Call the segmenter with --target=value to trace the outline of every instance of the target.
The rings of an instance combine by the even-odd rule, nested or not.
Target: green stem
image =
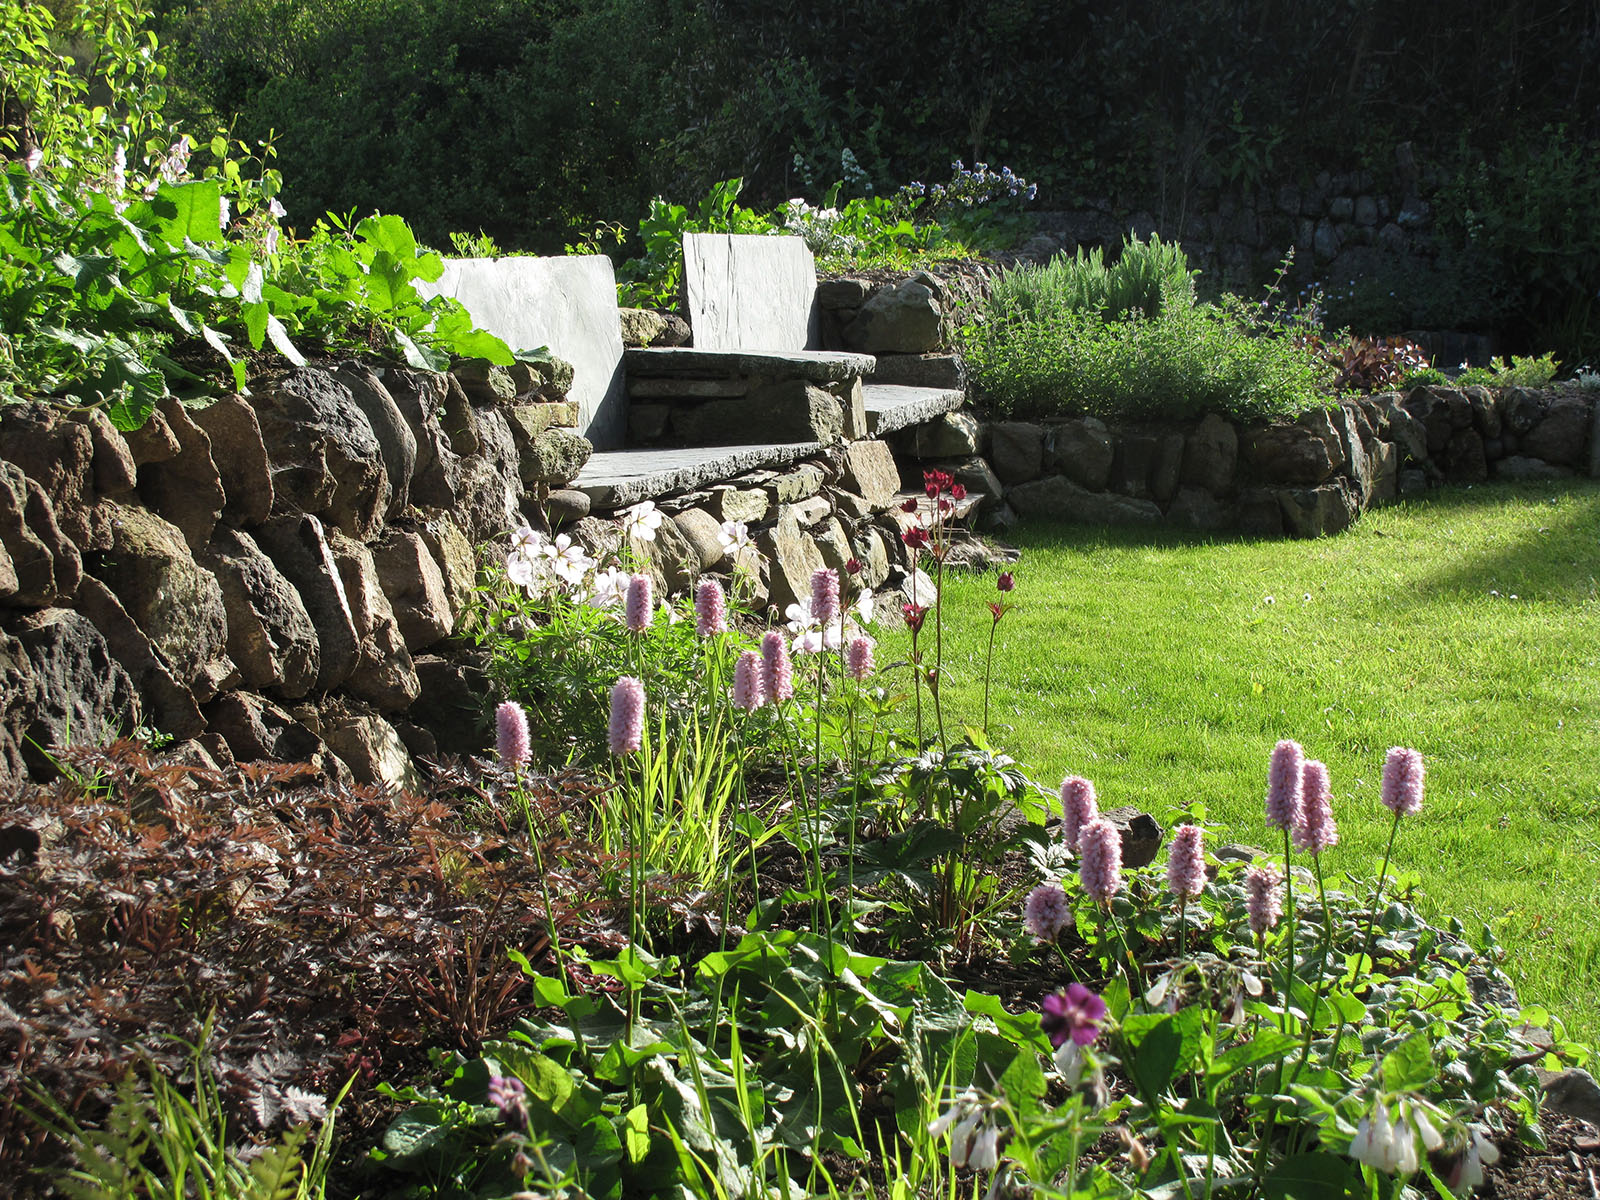
[[[1372,968],[1375,972],[1376,964],[1374,953],[1374,931],[1375,921],[1400,820],[1400,814],[1395,812],[1371,908],[1369,914],[1367,930],[1362,942],[1364,947],[1363,956],[1373,958]],[[1361,960],[1357,960],[1357,971],[1363,970]]]
[[[1285,931],[1286,957],[1283,990],[1284,1011],[1283,1015],[1284,1031],[1288,1033],[1290,1018],[1289,1012],[1294,976],[1296,921],[1294,906],[1290,835],[1289,829],[1286,824],[1282,830],[1285,853],[1285,899],[1286,927]]]
[[[985,666],[983,717],[982,730],[987,738],[989,728],[990,698],[993,653],[999,621],[997,616],[992,623]]]
[[[1332,921],[1328,911],[1320,855],[1313,853],[1312,858],[1324,928],[1321,953],[1314,977],[1312,1007],[1308,1017],[1299,1061],[1289,1080],[1291,1087],[1308,1061],[1321,997],[1325,966],[1331,953],[1332,933]],[[1337,1053],[1337,1031],[1333,1049]]]

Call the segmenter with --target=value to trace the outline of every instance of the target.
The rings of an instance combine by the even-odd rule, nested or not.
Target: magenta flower
[[[1184,900],[1199,896],[1203,892],[1206,882],[1203,843],[1203,830],[1199,825],[1188,823],[1180,826],[1175,832],[1169,854],[1167,877],[1169,889],[1175,897]]]
[[[764,682],[766,699],[771,703],[778,704],[793,697],[794,692],[792,679],[793,673],[787,641],[781,632],[774,630],[765,634],[762,641],[762,654],[764,662]]]
[[[1301,745],[1291,740],[1281,740],[1275,747],[1270,761],[1268,790],[1266,800],[1266,816],[1268,825],[1288,832],[1294,826],[1301,803],[1304,755]]]
[[[1107,902],[1120,890],[1122,882],[1120,873],[1122,856],[1121,836],[1116,826],[1103,818],[1096,817],[1083,827],[1079,832],[1080,878],[1085,891],[1095,900]]]
[[[726,617],[726,598],[721,584],[713,577],[700,580],[696,590],[695,607],[697,619],[697,633],[702,638],[726,632],[728,627]]]
[[[1009,592],[1013,590],[1015,585],[1014,576],[1012,572],[1001,572],[997,579],[997,587],[1000,592]]]
[[[1422,755],[1418,750],[1394,746],[1388,752],[1382,775],[1381,792],[1382,803],[1399,817],[1417,814],[1422,808],[1425,771]]]
[[[1072,920],[1070,904],[1064,890],[1056,884],[1046,883],[1038,886],[1029,893],[1024,903],[1024,923],[1029,933],[1041,942],[1053,942],[1059,934]]]
[[[869,678],[875,669],[873,640],[865,636],[858,636],[851,639],[847,646],[846,657],[847,672],[851,678],[860,681]]]
[[[1098,816],[1096,796],[1093,784],[1085,778],[1070,775],[1062,783],[1059,794],[1063,812],[1063,839],[1069,849],[1078,852],[1081,829]]]
[[[487,1102],[499,1110],[503,1119],[515,1128],[526,1129],[528,1118],[526,1106],[526,1087],[517,1076],[490,1076],[487,1088]]]
[[[1279,889],[1281,878],[1276,869],[1269,865],[1251,867],[1246,875],[1247,903],[1250,928],[1258,937],[1276,925],[1281,915],[1281,899]]]
[[[529,729],[526,713],[521,705],[511,700],[500,704],[496,711],[497,745],[498,755],[501,765],[514,771],[526,765],[531,757]]]
[[[609,744],[610,754],[623,755],[638,752],[642,743],[645,694],[642,682],[638,678],[623,676],[616,681],[610,693]]]
[[[652,619],[654,606],[652,579],[646,574],[635,574],[630,578],[626,596],[625,615],[626,625],[630,632],[643,633],[648,627]]]
[[[1332,811],[1332,800],[1328,768],[1318,760],[1306,760],[1303,772],[1302,802],[1293,831],[1294,845],[1315,855],[1338,843],[1338,834]]]
[[[1100,1023],[1107,1017],[1107,1007],[1103,999],[1082,984],[1074,982],[1064,990],[1048,994],[1042,1002],[1041,1027],[1049,1037],[1053,1046],[1058,1048],[1069,1039],[1076,1045],[1082,1047],[1090,1044],[1098,1037]]]
[[[765,703],[764,673],[760,655],[752,649],[742,652],[736,662],[733,689],[733,703],[744,712],[753,712]]]
[[[819,568],[813,571],[811,579],[812,594],[811,601],[811,617],[825,629],[839,615],[840,597],[840,582],[837,572],[830,568]]]

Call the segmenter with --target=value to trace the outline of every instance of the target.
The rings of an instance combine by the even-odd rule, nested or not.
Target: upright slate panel
[[[813,348],[820,344],[815,265],[811,251],[800,237],[784,235],[688,234],[684,235],[685,289],[696,350],[755,350],[792,351]]]

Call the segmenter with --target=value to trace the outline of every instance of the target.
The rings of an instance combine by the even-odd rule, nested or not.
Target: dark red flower
[[[922,627],[928,610],[923,606],[910,603],[902,604],[902,610],[907,626],[913,634],[918,633]]]
[[[913,497],[903,502],[901,506],[901,511],[911,514],[918,512],[919,503],[917,499]]]
[[[930,538],[927,530],[919,525],[915,525],[902,532],[902,539],[907,546],[915,550],[926,549],[930,544]]]
[[[859,575],[863,569],[863,564],[858,558],[852,557],[847,560],[845,567],[846,571],[851,575]]]
[[[997,587],[1000,592],[1009,592],[1013,590],[1015,585],[1013,573],[1009,572],[1001,572],[997,579]]]
[[[939,494],[939,488],[936,482],[930,481],[925,482],[925,493],[931,499],[936,498]]]
[[[957,482],[952,484],[950,490],[950,494],[954,500],[960,501],[966,498],[967,494],[967,488],[962,484]]]

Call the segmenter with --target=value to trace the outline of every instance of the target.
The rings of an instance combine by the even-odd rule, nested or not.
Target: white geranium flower
[[[875,598],[871,590],[864,588],[852,606],[852,611],[863,625],[870,625],[874,622]]]
[[[530,594],[535,595],[543,593],[551,581],[551,573],[548,559],[542,556],[531,556],[520,551],[514,551],[506,557],[506,572],[511,582]]]
[[[533,529],[530,525],[524,524],[513,531],[510,538],[513,550],[522,552],[531,556],[538,553],[547,539],[545,535]]]
[[[570,587],[580,585],[596,563],[584,551],[581,545],[575,543],[569,534],[561,534],[542,547],[541,553],[550,563],[550,571]]]
[[[621,515],[625,537],[639,541],[653,541],[664,520],[665,516],[652,501],[647,500],[622,511]]]
[[[602,610],[618,606],[623,603],[628,589],[630,578],[629,574],[616,567],[612,567],[596,572],[591,583],[589,595],[585,598],[585,603]]]

